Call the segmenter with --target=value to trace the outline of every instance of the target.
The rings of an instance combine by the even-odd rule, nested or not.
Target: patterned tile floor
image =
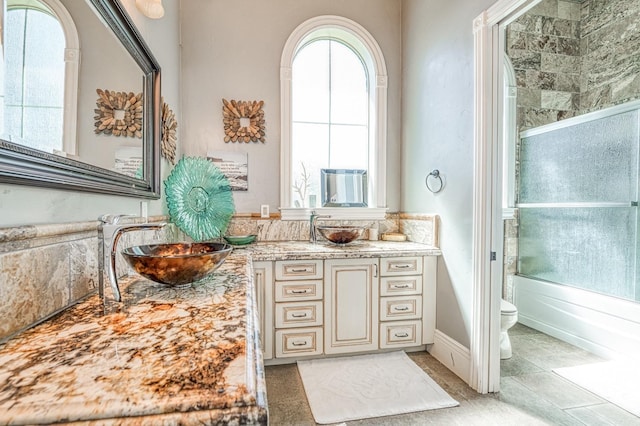
[[[553,373],[551,369],[602,361],[599,357],[517,323],[510,331],[513,350],[513,358],[501,361],[501,392],[491,394],[478,394],[426,352],[409,353],[410,357],[456,400],[461,404],[457,407],[349,422],[348,425],[458,425],[462,426],[487,425],[613,425],[617,426],[640,425],[640,418],[636,417]],[[266,375],[271,426],[287,425],[315,425],[296,366],[292,365],[266,366]]]

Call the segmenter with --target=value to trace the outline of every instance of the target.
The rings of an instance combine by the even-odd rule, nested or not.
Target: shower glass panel
[[[520,210],[519,261],[520,274],[530,277],[567,285],[626,299],[635,300],[636,215],[637,208],[588,208],[526,208]]]
[[[530,277],[579,288],[629,300],[640,301],[636,267],[638,258],[638,170],[640,134],[638,109],[608,116],[590,114],[521,133],[518,206],[519,210],[518,274]]]

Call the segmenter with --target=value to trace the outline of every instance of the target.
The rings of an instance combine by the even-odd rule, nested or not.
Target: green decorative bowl
[[[234,245],[246,245],[254,242],[256,238],[256,234],[251,234],[253,235],[231,236],[224,236],[224,238],[229,244]]]

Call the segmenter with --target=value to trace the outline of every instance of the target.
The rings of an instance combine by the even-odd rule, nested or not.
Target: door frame
[[[500,307],[503,267],[502,177],[503,169],[503,154],[502,133],[504,88],[503,79],[504,38],[502,34],[506,25],[522,12],[536,4],[539,0],[499,0],[473,20],[474,48],[474,173],[473,196],[473,265],[472,269],[473,289],[472,322],[470,337],[470,386],[481,393],[499,392],[500,374],[500,354],[499,345],[500,323]]]

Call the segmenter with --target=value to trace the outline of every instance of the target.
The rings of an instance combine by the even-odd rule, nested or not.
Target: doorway
[[[509,120],[510,87],[505,87],[505,169],[517,177],[504,192],[515,195],[511,207],[516,207],[517,234],[515,241],[505,245],[505,267],[503,296],[518,306],[520,322],[605,357],[638,353],[640,340],[633,337],[640,329],[640,285],[637,280],[638,164],[640,89],[627,81],[637,79],[635,55],[638,33],[634,22],[640,14],[640,4],[628,3],[627,18],[616,11],[622,1],[595,2],[591,1],[542,0],[504,26],[505,78],[516,75],[516,120]],[[515,153],[507,152],[515,144]]]
[[[617,42],[613,27],[608,28],[603,24],[605,15],[617,17],[610,22],[620,25],[637,18],[637,5],[631,1],[591,2],[586,0],[573,6],[574,13],[563,9],[562,13],[576,17],[575,7],[580,7],[580,16],[591,5],[593,14],[583,31],[574,32],[580,24],[558,25],[572,20],[558,17],[563,22],[546,15],[547,4],[530,0],[500,0],[474,20],[476,95],[475,163],[474,206],[474,322],[477,326],[471,335],[472,378],[480,391],[489,392],[499,389],[499,362],[498,341],[500,318],[499,300],[503,293],[503,281],[508,285],[509,277],[503,278],[503,262],[492,262],[491,259],[502,259],[505,250],[503,207],[517,207],[503,205],[503,158],[509,154],[502,144],[504,119],[501,99],[504,97],[503,60],[507,45],[506,31],[510,24],[520,25],[521,34],[528,28],[555,28],[556,34],[537,34],[538,38],[527,35],[511,39],[523,46],[533,46],[534,51],[520,52],[521,56],[512,55],[511,60],[520,64],[533,63],[538,69],[520,69],[517,78],[518,82],[532,79],[548,86],[523,92],[523,99],[533,99],[541,104],[528,110],[518,108],[517,116],[527,118],[530,129],[546,124],[535,120],[542,118],[568,119],[597,108],[629,102],[631,97],[619,89],[626,88],[635,91],[635,99],[640,98],[640,84],[633,83],[640,73],[636,66],[628,67],[630,73],[621,79],[621,73],[610,72],[607,76],[604,71],[614,69],[612,64],[604,65],[603,58],[628,58],[634,55],[598,52],[598,48],[611,48]],[[603,83],[598,87],[592,87],[583,93],[575,92],[571,82],[582,82],[579,75],[576,80],[566,79],[560,71],[581,70],[582,61],[563,53],[556,58],[545,48],[578,49],[591,42],[570,41],[570,37],[562,37],[559,33],[562,29],[573,31],[573,35],[592,33],[592,56],[586,61],[601,67],[583,81]],[[581,112],[564,107],[583,100],[596,103],[591,107],[585,106]],[[524,23],[515,21],[527,11],[537,11],[539,16]],[[557,68],[556,78],[541,68],[543,64],[555,64]],[[603,103],[603,97],[597,95],[608,94],[608,101]],[[570,89],[567,93],[558,84],[564,85]],[[505,288],[506,295],[516,286]],[[558,6],[561,1],[551,2]]]

